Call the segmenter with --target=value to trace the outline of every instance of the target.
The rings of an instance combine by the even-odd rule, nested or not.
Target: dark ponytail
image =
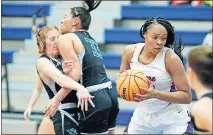
[[[79,17],[79,18],[81,22],[81,29],[88,30],[91,22],[91,17],[90,12],[97,8],[100,5],[101,1],[102,0],[85,0],[83,1],[87,4],[88,8],[89,9],[87,9],[83,7],[77,7],[71,8],[71,13],[73,16],[74,17]]]
[[[175,40],[175,32],[173,27],[170,22],[165,19],[165,18],[158,17],[156,18],[151,18],[146,21],[142,26],[140,30],[140,35],[143,39],[144,38],[143,36],[147,31],[148,27],[152,24],[160,24],[166,28],[168,34],[167,39],[165,46],[166,47],[173,49],[176,54],[178,55],[182,62],[183,62],[182,50],[184,49],[184,45],[182,44],[181,35],[179,38],[177,43],[177,40]]]
[[[95,0],[97,1],[93,0],[84,0],[87,5],[89,8],[87,9],[88,13],[97,8],[101,2],[101,0]]]

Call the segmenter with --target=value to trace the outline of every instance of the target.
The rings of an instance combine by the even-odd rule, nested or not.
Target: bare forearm
[[[35,89],[36,90],[34,90],[29,103],[28,106],[29,107],[31,107],[32,108],[38,99],[41,94],[41,91],[39,91]]]
[[[63,88],[62,87],[59,91],[54,97],[57,101],[61,102],[72,90]]]
[[[68,75],[68,76],[74,80],[74,81],[78,82],[80,79],[82,75],[82,71],[79,75],[78,70],[77,72],[74,68],[71,73],[70,71]],[[80,68],[80,67],[79,66],[79,68]]]
[[[189,96],[189,94],[185,92],[181,91],[173,92],[168,92],[156,90],[156,97],[157,99],[173,103],[185,104],[189,104],[191,101],[191,96]]]
[[[72,79],[62,74],[60,74],[59,76],[58,74],[56,81],[61,87],[69,89],[76,90],[76,91],[81,88],[83,87],[83,86]]]

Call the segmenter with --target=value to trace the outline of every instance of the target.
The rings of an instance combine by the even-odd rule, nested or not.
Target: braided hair
[[[181,35],[179,38],[178,44],[175,39],[175,34],[174,29],[170,22],[164,18],[160,17],[156,17],[158,18],[151,18],[146,21],[142,26],[140,30],[140,35],[143,39],[145,37],[143,36],[147,31],[147,30],[151,24],[160,24],[165,27],[165,30],[166,28],[168,34],[165,46],[166,47],[173,49],[176,54],[178,55],[182,62],[183,62],[182,50],[184,49],[184,45],[182,45]]]
[[[77,7],[71,8],[71,13],[73,16],[74,17],[79,17],[81,24],[81,29],[83,29],[88,30],[91,22],[91,17],[90,12],[98,7],[101,2],[101,0],[84,0],[88,7],[88,9],[87,9],[83,7]]]

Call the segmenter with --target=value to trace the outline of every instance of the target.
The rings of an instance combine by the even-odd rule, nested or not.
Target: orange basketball
[[[138,88],[141,88],[139,87],[148,88],[149,86],[148,79],[144,74],[144,73],[138,70],[128,70],[124,72],[118,77],[118,78],[116,82],[116,86],[119,96],[128,101],[133,101],[136,94],[140,94],[142,95],[146,93]]]

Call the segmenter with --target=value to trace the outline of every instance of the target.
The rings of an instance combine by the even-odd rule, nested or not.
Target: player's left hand
[[[47,117],[52,116],[52,118],[55,114],[57,110],[60,103],[59,101],[58,101],[54,98],[53,97],[45,107],[45,116]]]
[[[146,93],[144,95],[138,94],[135,95],[134,101],[138,102],[149,99],[154,98],[156,98],[157,90],[155,90],[153,86],[149,80],[149,88],[144,88],[140,87],[140,90],[144,91]]]

